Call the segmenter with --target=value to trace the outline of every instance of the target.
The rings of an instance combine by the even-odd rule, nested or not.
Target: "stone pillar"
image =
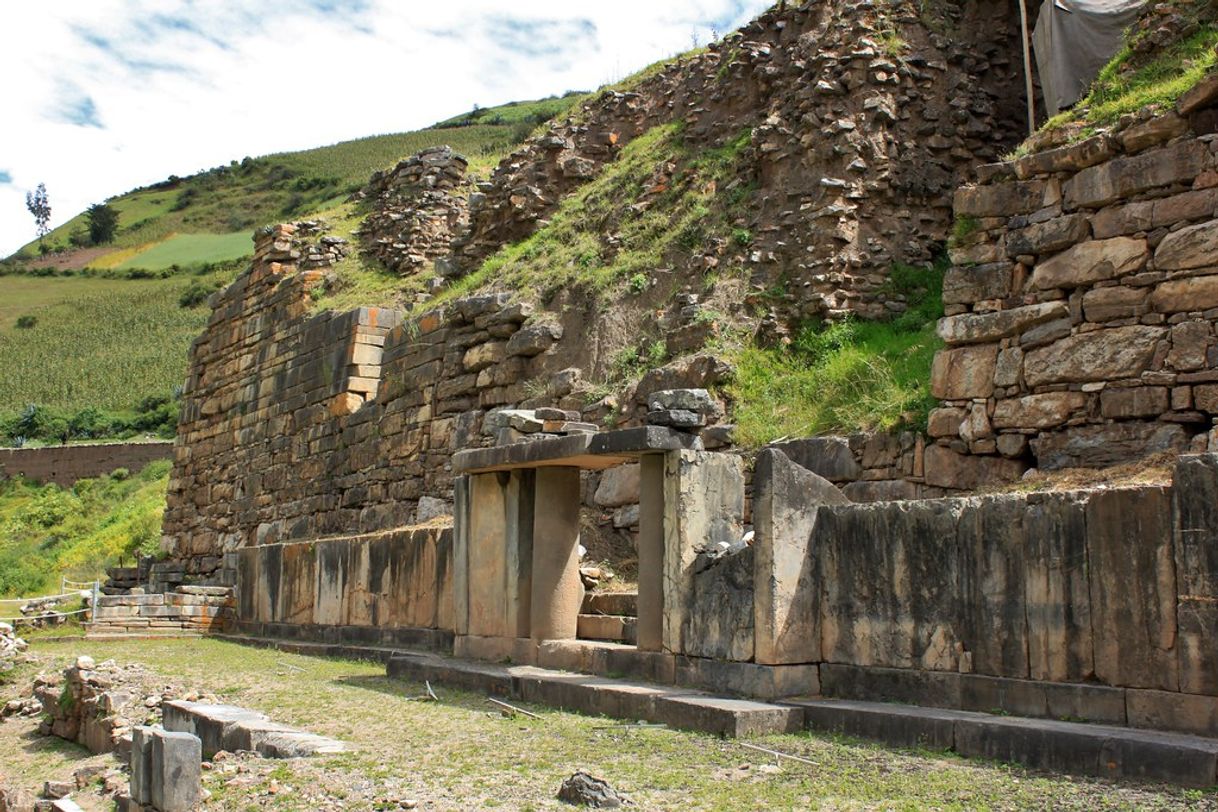
[[[580,529],[580,470],[573,467],[545,467],[536,470],[536,495],[533,532],[531,634],[534,640],[574,639],[577,635],[577,623],[582,595],[578,566],[578,552]]]
[[[453,627],[455,635],[467,635],[469,631],[469,571],[468,566],[470,519],[470,476],[462,475],[454,478],[453,571],[452,581],[453,597]]]
[[[464,604],[467,613],[464,626],[458,625],[458,633],[486,637],[512,638],[529,636],[533,532],[534,470],[469,475],[467,521],[468,532],[459,533],[464,548],[465,588]],[[460,579],[460,563],[456,574]]]
[[[201,740],[192,734],[156,731],[152,741],[152,774],[151,786],[152,806],[163,812],[189,812],[196,809],[201,799]]]
[[[663,571],[664,561],[664,476],[665,454],[644,454],[640,461],[640,510],[638,548],[637,646],[640,650],[657,651],[662,650],[664,605]]]

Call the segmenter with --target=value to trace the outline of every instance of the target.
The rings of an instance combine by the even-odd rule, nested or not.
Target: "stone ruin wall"
[[[930,415],[926,464],[968,479],[1015,479],[1029,462],[1043,469],[1105,466],[1161,451],[1218,449],[1213,429],[1218,400],[1218,200],[1218,76],[1211,76],[1166,113],[1128,118],[1112,130],[1072,143],[1050,143],[1015,161],[983,168],[983,182],[957,191],[954,208],[963,233],[944,283],[945,316],[938,329],[948,347],[935,358],[931,392],[944,403]]]

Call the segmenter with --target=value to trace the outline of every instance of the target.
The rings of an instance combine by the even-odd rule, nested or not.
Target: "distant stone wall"
[[[986,168],[983,183],[958,190],[955,207],[961,239],[943,286],[946,312],[938,331],[948,346],[935,357],[931,392],[943,403],[930,417],[929,433],[937,445],[927,451],[927,463],[964,479],[1012,479],[1030,462],[1043,469],[1114,464],[1157,451],[1205,451],[1216,438],[1211,432],[1218,409],[1218,218],[1218,75],[1183,97],[1176,111],[1126,121],[1111,130],[1074,143],[1049,142],[1023,158]]]
[[[21,476],[34,481],[71,487],[77,480],[109,474],[120,467],[136,472],[152,461],[171,458],[173,454],[173,443],[167,441],[51,446],[35,448],[0,448],[0,479]]]
[[[239,554],[236,629],[265,637],[307,639],[330,643],[451,648],[454,622],[452,529],[427,527],[391,531],[372,535],[244,548]]]

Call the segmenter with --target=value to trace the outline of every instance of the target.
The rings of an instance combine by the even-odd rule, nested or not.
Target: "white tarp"
[[[1046,107],[1050,116],[1073,105],[1086,95],[1091,84],[1105,64],[1115,55],[1122,45],[1122,34],[1136,19],[1148,0],[1045,0],[1041,7],[1033,37],[1037,66]]]

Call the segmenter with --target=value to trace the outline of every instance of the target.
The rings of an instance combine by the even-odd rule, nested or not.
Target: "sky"
[[[174,174],[184,176],[243,157],[313,147],[374,134],[413,130],[480,106],[592,89],[738,27],[769,5],[768,0],[549,0],[448,0],[436,3],[401,0],[297,0],[291,3],[244,0],[49,0],[45,2],[5,2],[0,13],[0,201],[0,257],[37,236],[24,196],[41,182],[47,184],[54,228],[91,204]]]

